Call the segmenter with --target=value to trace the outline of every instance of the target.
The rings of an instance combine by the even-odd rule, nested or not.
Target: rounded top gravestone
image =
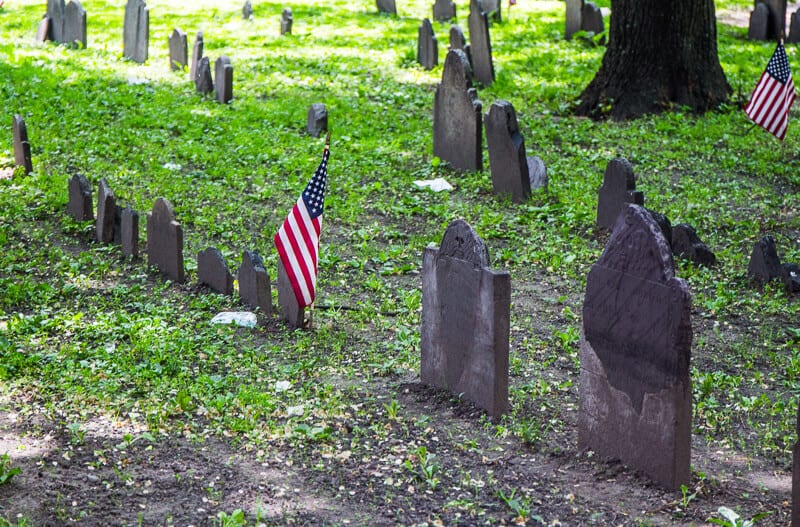
[[[490,264],[488,249],[485,243],[468,223],[462,219],[458,219],[449,224],[443,236],[438,256],[441,257],[445,256],[471,262],[475,267],[488,268]]]

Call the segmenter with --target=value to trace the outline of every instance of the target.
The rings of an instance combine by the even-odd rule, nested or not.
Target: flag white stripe
[[[298,284],[301,290],[304,302],[310,303],[311,297],[306,280],[302,273],[299,272],[300,264],[297,259],[290,240],[289,239],[287,233],[284,229],[280,229],[278,233],[283,247],[284,245],[286,257],[289,259],[290,267],[295,275]]]

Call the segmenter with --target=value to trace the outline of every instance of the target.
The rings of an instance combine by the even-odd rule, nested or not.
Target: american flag
[[[754,90],[749,101],[744,110],[748,117],[781,140],[784,139],[788,125],[788,117],[789,111],[795,98],[795,90],[785,49],[782,43],[779,43],[764,72]]]
[[[329,155],[329,146],[326,144],[322,159],[316,171],[275,236],[274,241],[282,263],[293,289],[299,306],[306,307],[314,303],[315,291],[322,216],[324,207],[324,195],[326,186],[327,166]]]

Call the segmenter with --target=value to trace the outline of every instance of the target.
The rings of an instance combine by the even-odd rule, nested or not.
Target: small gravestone
[[[215,61],[215,85],[217,101],[222,104],[227,104],[232,100],[233,80],[233,67],[228,56],[223,55]]]
[[[224,295],[232,295],[233,291],[233,277],[220,250],[215,247],[209,247],[203,251],[199,252],[197,258],[198,283],[205,284],[213,290]]]
[[[777,252],[775,242],[773,236],[763,236],[757,243],[752,251],[748,268],[748,275],[761,286],[774,279],[779,279],[786,283],[788,278],[786,270],[783,266]]]
[[[199,30],[196,35],[196,39],[194,44],[190,67],[190,77],[195,83],[197,89],[197,75],[199,67],[199,63],[203,56],[204,47],[203,32]]]
[[[432,27],[431,23],[428,19],[424,19],[418,30],[418,37],[417,60],[425,70],[432,70],[438,63],[438,43]]]
[[[456,16],[456,3],[452,0],[436,0],[433,6],[433,17],[435,21],[445,22],[455,18]]]
[[[463,396],[496,418],[508,411],[508,362],[511,288],[509,272],[496,272],[490,268],[488,251],[484,243],[464,220],[455,220],[446,228],[440,248],[426,247],[423,254],[422,284],[421,381]]]
[[[709,267],[713,266],[716,262],[716,257],[709,247],[700,240],[694,228],[686,224],[679,224],[672,227],[672,238],[671,242],[673,253],[676,257],[689,259],[697,265]]]
[[[376,0],[377,8],[379,12],[393,15],[397,15],[395,0]]]
[[[456,170],[482,170],[482,104],[477,98],[477,92],[471,85],[471,72],[469,62],[464,52],[456,49],[448,51],[443,70],[442,82],[437,86],[434,99],[433,148],[434,155],[447,162]]]
[[[127,257],[138,258],[139,252],[139,213],[127,206],[121,213],[121,239],[122,253],[123,257]]]
[[[646,209],[650,214],[653,219],[660,229],[664,238],[672,249],[673,230],[671,222],[667,216],[654,210]]]
[[[38,25],[35,40],[38,42],[43,43],[49,39],[49,35],[51,31],[51,26],[52,20],[48,15],[44,15],[42,19]]]
[[[478,0],[482,11],[488,15],[493,20],[497,22],[502,22],[501,9],[502,0]]]
[[[142,63],[146,62],[148,57],[149,41],[149,10],[143,0],[128,0],[125,9],[123,35],[123,56],[135,62]]]
[[[175,219],[174,210],[170,202],[163,198],[159,198],[154,202],[153,211],[147,214],[147,243],[148,265],[157,267],[161,273],[176,282],[183,283],[185,276],[183,253],[183,234],[181,225]]]
[[[187,36],[185,32],[179,28],[175,28],[169,38],[170,66],[171,70],[176,71],[183,71],[188,64],[188,49]]]
[[[293,14],[290,8],[287,7],[282,10],[280,29],[280,35],[291,35],[292,31],[293,19]]]
[[[90,221],[94,219],[92,197],[92,190],[89,182],[86,177],[80,174],[76,174],[70,179],[68,187],[69,193],[68,211],[71,217],[77,221]]]
[[[514,202],[521,203],[528,199],[531,193],[530,178],[524,140],[518,126],[515,110],[512,104],[507,101],[501,100],[492,104],[489,111],[484,117],[485,126],[493,188],[494,193],[498,195],[510,195]]]
[[[309,134],[315,137],[319,137],[322,133],[327,131],[328,127],[328,113],[326,105],[322,103],[314,103],[309,108],[307,116],[307,130]]]
[[[796,418],[796,426],[795,433],[796,441],[793,446],[793,460],[792,483],[792,500],[791,523],[791,527],[800,527],[800,406]]]
[[[79,0],[70,0],[65,9],[65,17],[63,27],[63,43],[70,45],[77,46],[83,49],[87,48],[87,15]]]
[[[486,86],[490,86],[494,80],[494,71],[491,46],[488,15],[482,11],[480,2],[477,0],[471,0],[468,21],[470,39],[471,61],[474,79]]]
[[[772,40],[778,40],[783,38],[785,30],[785,23],[787,8],[787,0],[760,0],[767,5],[769,12],[769,18],[767,39]]]
[[[566,40],[570,40],[574,34],[581,30],[582,20],[582,11],[584,3],[584,0],[566,0],[565,38]]]
[[[96,237],[98,242],[106,244],[112,243],[115,238],[115,231],[116,219],[118,216],[115,194],[109,186],[105,178],[102,178],[99,183],[97,202]]]
[[[64,42],[63,37],[65,17],[66,17],[66,8],[64,0],[48,0],[48,3],[46,15],[50,20],[48,38],[57,43],[61,43]]]
[[[549,181],[546,167],[542,159],[537,156],[528,156],[527,161],[528,171],[530,179],[530,186],[531,190],[535,190],[542,189],[547,190]]]
[[[751,40],[767,40],[770,33],[769,29],[770,19],[770,14],[769,9],[766,4],[758,2],[751,13],[749,22],[748,37]]]
[[[789,32],[786,41],[788,43],[800,43],[800,8],[791,15]]]
[[[613,233],[600,258],[588,274],[583,313],[583,336],[580,347],[580,397],[578,421],[578,445],[580,450],[591,450],[601,459],[615,459],[635,470],[642,472],[661,486],[674,490],[690,483],[692,395],[689,369],[692,332],[690,315],[691,299],[687,284],[675,275],[675,266],[669,246],[657,224],[643,207],[628,204],[619,215]]]
[[[792,263],[783,263],[782,265],[786,273],[784,281],[788,292],[800,292],[800,265]]]
[[[24,119],[19,115],[14,115],[12,122],[13,145],[15,162],[15,166],[22,166],[26,175],[32,172],[32,161],[31,150],[27,132],[27,128]]]
[[[258,253],[254,251],[244,251],[242,258],[242,263],[238,271],[238,277],[239,295],[243,303],[254,308],[258,308],[265,314],[270,314],[272,310],[270,284],[269,277],[266,271],[263,261]]]
[[[449,32],[449,50],[456,49],[463,51],[467,57],[471,68],[472,61],[471,54],[471,49],[467,41],[461,28],[456,25],[452,25]]]
[[[601,11],[593,2],[585,2],[582,7],[581,12],[581,30],[597,35],[604,32],[604,23]]]
[[[305,328],[305,308],[299,305],[297,298],[286,271],[280,258],[279,257],[278,262],[277,289],[278,289],[278,302],[280,314],[290,327],[295,328]]]
[[[242,15],[243,19],[248,20],[250,20],[253,16],[253,10],[251,0],[245,0],[244,4],[242,8]]]
[[[202,57],[199,62],[195,82],[197,93],[204,94],[209,94],[214,92],[214,85],[211,72],[209,57]]]
[[[644,197],[641,192],[635,190],[635,177],[632,166],[625,158],[615,158],[608,163],[605,171],[603,183],[598,192],[597,223],[598,227],[609,229],[613,228],[616,222],[617,216],[627,203],[644,205]]]

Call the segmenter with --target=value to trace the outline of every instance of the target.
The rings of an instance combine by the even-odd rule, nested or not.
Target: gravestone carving
[[[22,166],[26,175],[32,173],[32,162],[31,149],[28,137],[26,124],[23,118],[19,115],[14,115],[12,122],[13,146],[14,152],[15,166]]]
[[[139,252],[139,213],[127,206],[121,213],[121,239],[122,253],[123,257],[127,257],[138,258]]]
[[[492,104],[489,111],[485,116],[486,141],[488,146],[490,166],[494,193],[498,195],[510,195],[514,202],[521,203],[528,199],[531,192],[529,168],[525,148],[524,139],[519,130],[515,110],[512,104],[507,101],[501,100]]]
[[[502,22],[501,9],[502,0],[477,0],[480,6],[482,11],[488,15],[491,19],[497,22]]]
[[[115,233],[118,222],[119,212],[117,211],[116,200],[113,190],[109,186],[106,179],[102,178],[99,182],[97,204],[96,233],[96,238],[98,242],[106,244],[112,243],[118,235]]]
[[[574,34],[581,30],[582,20],[582,12],[584,0],[566,0],[565,36],[565,40],[570,40]]]
[[[395,0],[376,0],[376,4],[379,12],[393,15],[397,15]]]
[[[593,2],[584,2],[581,11],[581,28],[582,30],[596,35],[604,32],[604,23],[601,11]]]
[[[588,274],[583,315],[583,336],[580,349],[580,399],[578,423],[578,445],[581,450],[591,450],[602,459],[617,459],[631,468],[642,472],[658,484],[673,491],[690,482],[690,471],[692,396],[689,369],[692,332],[690,315],[691,299],[687,284],[675,276],[675,266],[668,243],[650,214],[643,207],[628,204],[619,215],[611,237],[598,261]]]
[[[64,43],[64,26],[66,15],[66,8],[64,0],[48,0],[46,17],[50,19],[48,38],[57,43]]]
[[[528,171],[530,179],[530,186],[531,190],[535,190],[542,189],[547,190],[549,181],[546,167],[542,159],[537,156],[528,156],[527,161]]]
[[[176,221],[173,207],[169,201],[163,198],[157,198],[154,203],[152,211],[148,213],[146,222],[148,265],[156,267],[159,271],[175,282],[182,283],[185,278],[183,251],[183,234],[181,225]]]
[[[672,249],[675,256],[688,259],[698,265],[709,267],[713,266],[716,262],[716,257],[709,247],[701,241],[694,228],[686,224],[679,224],[672,227]]]
[[[290,8],[287,7],[282,10],[280,29],[280,35],[291,35],[292,31],[293,19],[293,14]]]
[[[135,62],[142,63],[146,62],[148,57],[149,41],[149,10],[143,0],[128,0],[125,9],[123,35],[123,56]]]
[[[190,77],[195,84],[197,90],[197,76],[199,68],[199,63],[203,56],[204,47],[203,32],[199,30],[196,35],[196,39],[194,44],[190,68]]]
[[[89,221],[94,220],[92,196],[92,190],[89,182],[86,177],[80,174],[76,174],[70,179],[68,187],[69,193],[68,211],[71,217],[76,221]]]
[[[324,132],[328,131],[328,113],[326,105],[322,103],[313,103],[308,110],[307,119],[307,130],[310,136],[319,137]]]
[[[449,50],[456,49],[463,51],[467,56],[471,69],[472,62],[470,45],[468,44],[461,28],[456,25],[452,25],[449,32]]]
[[[602,228],[611,229],[615,224],[617,216],[627,203],[644,205],[644,197],[641,191],[635,190],[636,183],[633,168],[625,158],[615,158],[608,163],[605,171],[603,183],[598,192],[597,225]]]
[[[211,72],[209,57],[202,57],[199,62],[195,82],[197,93],[204,94],[209,94],[214,92],[214,85]]]
[[[427,247],[423,254],[422,289],[421,367],[420,379],[423,383],[461,394],[495,418],[508,411],[508,363],[510,308],[510,274],[504,271],[494,271],[490,268],[488,251],[484,243],[464,220],[455,220],[447,227],[439,248]]]
[[[271,295],[269,277],[266,271],[263,261],[258,253],[254,251],[244,251],[242,258],[242,263],[238,271],[239,296],[243,303],[253,308],[259,308],[263,313],[268,315],[272,312]]]
[[[438,63],[438,43],[432,27],[431,23],[428,19],[424,19],[418,29],[417,61],[422,65],[425,70],[432,70]]]
[[[474,79],[486,86],[490,86],[494,80],[494,71],[490,38],[489,27],[489,19],[487,14],[482,11],[479,0],[471,0],[468,21],[471,55],[471,62]]]
[[[253,10],[251,0],[245,0],[242,10],[242,15],[243,19],[248,20],[250,20],[253,16]]]
[[[52,21],[50,17],[45,14],[37,27],[37,30],[35,38],[36,41],[42,43],[50,39],[51,29],[51,25]]]
[[[198,253],[197,260],[198,283],[205,284],[213,290],[224,295],[232,295],[233,291],[233,277],[220,250],[215,247],[210,247]]]
[[[452,0],[435,0],[433,7],[433,17],[435,21],[445,22],[455,18],[456,16],[456,3]]]
[[[183,71],[188,64],[188,49],[187,36],[185,32],[179,28],[175,28],[169,38],[170,64],[171,71]]]
[[[223,55],[215,61],[215,85],[217,101],[222,104],[226,104],[230,102],[232,98],[233,80],[233,67],[228,56]]]
[[[65,16],[63,26],[63,42],[67,44],[77,46],[83,49],[87,48],[87,15],[79,0],[70,0],[65,9]]]
[[[471,71],[467,57],[462,50],[453,49],[448,52],[443,69],[442,81],[436,88],[434,103],[433,134],[433,151],[434,155],[447,162],[456,170],[482,170],[482,104],[477,98],[477,93],[471,84]]]
[[[305,328],[305,308],[300,306],[298,302],[292,286],[282,262],[279,257],[278,262],[277,284],[278,294],[278,304],[281,317],[291,328]]]
[[[755,9],[751,12],[750,16],[748,32],[748,38],[752,40],[767,40],[771,33],[770,26],[770,11],[766,4],[760,2],[755,5]]]
[[[793,459],[792,482],[792,500],[791,523],[791,527],[800,527],[800,406],[796,418],[796,425],[795,436],[797,439],[793,446]]]

